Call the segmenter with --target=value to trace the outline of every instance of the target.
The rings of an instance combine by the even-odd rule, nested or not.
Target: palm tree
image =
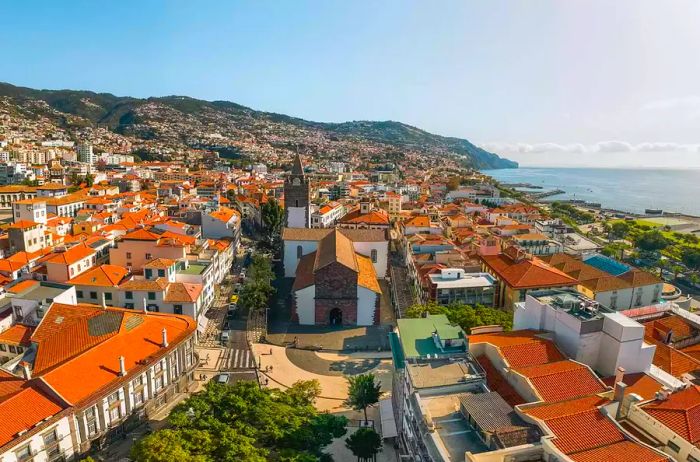
[[[345,400],[344,404],[357,411],[362,410],[364,413],[365,423],[368,423],[367,411],[367,407],[371,406],[378,403],[381,392],[381,384],[376,382],[374,374],[369,373],[355,376],[347,377],[349,385],[348,398]]]
[[[381,436],[372,428],[360,428],[346,439],[346,446],[357,458],[357,462],[376,461],[376,455],[382,448]]]

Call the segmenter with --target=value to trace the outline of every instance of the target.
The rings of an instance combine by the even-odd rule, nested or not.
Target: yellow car
[[[230,298],[230,303],[237,303],[239,299],[239,296],[235,294],[232,294]]]

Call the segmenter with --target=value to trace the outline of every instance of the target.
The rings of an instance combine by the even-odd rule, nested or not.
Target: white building
[[[285,277],[295,277],[298,264],[302,257],[316,251],[321,240],[334,230],[331,229],[295,228],[285,228],[282,233],[283,247],[283,260]],[[386,277],[388,266],[388,241],[386,232],[382,230],[359,230],[343,229],[339,231],[352,241],[354,249],[357,253],[370,258],[373,264],[377,278],[381,279]]]
[[[92,144],[88,143],[79,143],[76,148],[79,163],[80,162],[85,163],[90,165],[94,164],[96,160],[96,156],[93,152],[93,148]]]
[[[556,343],[568,357],[585,364],[604,376],[614,375],[619,367],[623,367],[628,373],[649,372],[656,347],[644,341],[644,326],[636,321],[620,313],[610,310],[596,302],[574,291],[562,289],[553,289],[530,292],[526,297],[526,301],[515,304],[513,330],[531,329],[551,332]]]

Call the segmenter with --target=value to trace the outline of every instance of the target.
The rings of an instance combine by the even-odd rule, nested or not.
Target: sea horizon
[[[600,203],[602,207],[626,212],[642,214],[648,209],[660,209],[666,212],[700,216],[700,206],[693,193],[699,189],[697,185],[700,180],[700,168],[694,167],[683,168],[629,167],[537,167],[522,166],[512,169],[485,169],[481,172],[503,183],[527,183],[540,187],[543,191],[559,189],[566,193],[549,196],[542,201],[569,200],[582,200],[593,203]]]

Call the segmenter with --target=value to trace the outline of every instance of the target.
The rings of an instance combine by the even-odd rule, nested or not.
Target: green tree
[[[409,307],[406,311],[406,317],[410,317],[415,318],[424,316],[425,313],[434,314],[442,314],[446,315],[449,321],[458,325],[467,332],[474,327],[489,325],[498,325],[503,326],[505,330],[512,330],[512,314],[505,311],[477,304],[473,306],[458,303],[454,303],[449,305],[440,305],[432,301],[426,304],[416,304]]]
[[[88,187],[92,187],[94,183],[94,176],[90,174],[87,174],[84,179],[84,181]]]
[[[372,460],[376,460],[376,454],[381,451],[382,444],[380,435],[373,429],[369,428],[360,428],[346,439],[345,445],[357,458],[358,462],[363,462]]]
[[[637,248],[642,251],[651,253],[660,251],[668,247],[669,243],[667,239],[657,230],[649,230],[640,234],[634,239],[634,243]]]
[[[348,396],[344,404],[357,411],[362,410],[364,414],[365,422],[368,422],[367,412],[367,408],[378,403],[381,393],[381,384],[375,381],[375,376],[371,373],[347,377],[348,384],[349,384]]]
[[[265,241],[272,250],[277,249],[280,239],[281,232],[284,221],[284,210],[276,199],[271,198],[261,205],[261,215],[263,227],[263,233]]]
[[[682,251],[681,258],[682,262],[690,269],[694,271],[700,271],[700,249],[696,248],[685,247]]]
[[[630,230],[630,226],[627,222],[623,221],[616,221],[610,225],[610,235],[612,239],[621,239],[625,238],[628,234]]]
[[[285,391],[260,388],[256,382],[237,382],[234,386],[209,382],[203,391],[193,395],[174,408],[169,417],[170,428],[158,431],[138,441],[132,449],[131,458],[139,462],[178,462],[183,461],[207,462],[220,461],[229,462],[248,461],[252,462],[277,461],[311,462],[324,459],[323,449],[335,438],[341,437],[346,433],[347,418],[321,414],[314,408],[313,403],[321,390],[317,383],[299,382]]]

